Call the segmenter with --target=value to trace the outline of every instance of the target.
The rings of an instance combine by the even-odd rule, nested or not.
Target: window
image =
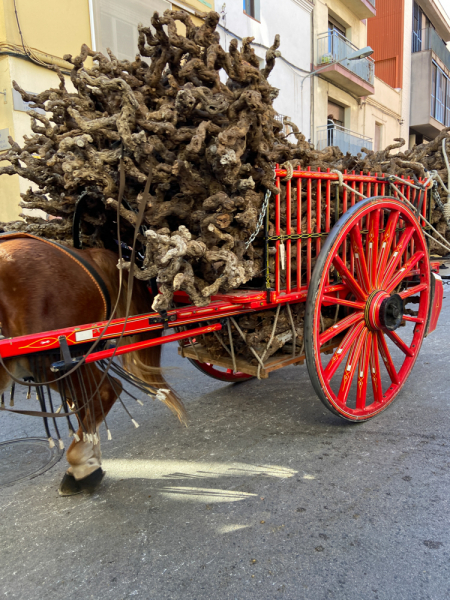
[[[328,29],[329,33],[331,33],[335,32],[345,37],[346,37],[346,28],[341,24],[337,21],[331,17],[329,17],[328,25]]]
[[[137,41],[138,37],[137,24],[141,22],[146,25],[150,25],[151,18],[156,10],[161,16],[164,11],[171,8],[171,3],[166,0],[129,0],[125,3],[121,0],[93,0],[93,12],[96,36],[96,49],[107,55],[107,47],[111,50],[116,57],[121,60],[134,60],[137,50]]]
[[[338,56],[341,57],[342,51],[344,51],[342,58],[346,56],[347,47],[342,47],[343,42],[340,40],[346,40],[346,31],[345,27],[337,22],[333,18],[329,17],[328,26],[328,52],[333,55],[334,59],[336,60]]]
[[[383,125],[379,123],[375,123],[374,147],[374,151],[378,151],[382,150],[383,146],[382,136],[383,132]]]
[[[329,100],[327,108],[328,112],[327,117],[327,146],[332,146],[339,145],[340,136],[341,136],[340,132],[344,129],[345,109],[346,108],[334,102]]]
[[[327,120],[330,121],[332,120],[335,124],[343,127],[345,120],[345,107],[341,106],[334,102],[328,100],[328,105],[327,109],[328,111],[327,116]]]
[[[244,13],[251,17],[252,17],[257,20],[260,21],[260,0],[243,0],[243,7]]]
[[[413,9],[413,21],[412,44],[412,52],[420,52],[422,49],[422,27],[423,13],[421,9],[416,2],[414,2]]]
[[[434,119],[435,117],[435,111],[436,101],[435,96],[436,86],[437,70],[437,66],[433,61],[432,66],[432,78],[431,99],[431,115]]]
[[[441,69],[437,68],[436,89],[436,102],[435,117],[440,123],[444,123],[445,108],[446,88],[446,81],[447,79]]]
[[[450,81],[448,80],[447,79],[447,83],[446,104],[445,126],[448,127],[450,126]]]
[[[432,78],[431,101],[431,116],[446,126],[450,126],[450,78],[433,60],[432,67]]]

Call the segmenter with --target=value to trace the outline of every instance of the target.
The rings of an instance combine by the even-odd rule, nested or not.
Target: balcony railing
[[[433,28],[425,28],[421,30],[413,32],[413,38],[412,53],[428,50],[432,50],[450,71],[450,53],[446,45]]]
[[[373,142],[372,138],[357,133],[336,124],[323,126],[317,128],[316,143],[316,147],[319,151],[329,146],[338,146],[343,153],[349,152],[354,155],[360,152],[362,147],[372,151],[373,146]]]
[[[283,127],[282,126],[282,131],[285,135],[290,132],[290,127],[285,125],[284,123],[284,119],[285,115],[278,113],[275,115],[275,119],[281,123]],[[289,119],[290,121],[290,117],[286,117]]]
[[[342,61],[340,64],[353,73],[373,86],[374,84],[374,61],[370,58],[365,58],[358,60],[349,61],[344,59],[359,48],[354,45],[344,36],[336,31],[321,34],[318,36],[317,47],[318,64],[322,66],[334,63],[338,61]]]

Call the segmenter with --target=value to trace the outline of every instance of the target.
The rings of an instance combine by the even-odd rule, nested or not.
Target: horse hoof
[[[59,496],[70,496],[82,493],[83,489],[81,487],[80,482],[76,480],[74,476],[66,472],[59,487]]]
[[[70,496],[82,493],[82,492],[93,493],[100,484],[104,476],[105,472],[100,467],[84,479],[77,480],[71,473],[65,473],[65,474],[59,488],[59,496]]]
[[[97,488],[100,484],[105,474],[105,473],[100,466],[98,469],[93,472],[88,476],[76,482],[80,485],[82,491],[89,493],[93,493]]]

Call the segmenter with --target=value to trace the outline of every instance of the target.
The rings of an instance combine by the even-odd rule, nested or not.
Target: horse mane
[[[165,394],[161,394],[161,399],[167,406],[179,419],[182,423],[187,424],[187,415],[186,410],[181,400],[165,379],[160,366],[161,354],[161,344],[125,354],[120,357],[125,370],[139,379],[157,388],[169,390]],[[85,251],[100,271],[110,292],[111,298],[111,306],[114,307],[118,297],[120,276],[117,266],[118,258],[113,252],[104,249],[94,248]],[[148,312],[151,307],[151,297],[145,283],[133,277],[133,290],[129,317]],[[126,306],[129,280],[127,271],[123,271],[123,282],[116,313],[113,318],[124,318],[126,314]],[[162,336],[162,329],[157,331],[145,332],[122,340],[121,345],[150,339]]]

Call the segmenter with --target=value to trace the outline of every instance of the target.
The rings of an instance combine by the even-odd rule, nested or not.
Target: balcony
[[[339,85],[345,89],[360,97],[366,96],[374,94],[374,62],[372,58],[366,58],[352,61],[342,60],[358,49],[350,41],[336,31],[319,34],[317,41],[317,57],[318,57],[316,69],[322,68],[329,63],[329,67],[321,71],[321,76],[331,82]],[[343,62],[336,64],[339,61]]]
[[[441,60],[446,67],[450,70],[450,53],[445,44],[437,33],[433,28],[425,28],[417,32],[413,31],[413,41],[412,52],[414,53],[423,51],[432,50],[437,57]]]
[[[415,131],[423,135],[428,139],[434,139],[446,125],[450,125],[450,53],[444,43],[434,29],[428,28],[417,32],[413,32],[413,42],[411,62],[411,102],[410,127]]]
[[[315,145],[317,150],[322,150],[329,146],[337,146],[344,153],[349,152],[354,155],[359,153],[363,147],[369,150],[373,150],[373,142],[372,138],[357,133],[336,124],[332,125],[326,125],[317,128]]]
[[[347,0],[343,3],[361,20],[372,17],[376,15],[375,0]]]
[[[450,82],[450,71],[438,68],[434,59],[435,55],[432,50],[423,50],[419,52],[414,52],[411,58],[411,102],[410,127],[430,140],[434,139],[444,128],[446,123],[450,125],[449,115],[450,111],[450,103],[447,98],[446,89]],[[439,93],[436,95],[436,87],[439,82]]]

